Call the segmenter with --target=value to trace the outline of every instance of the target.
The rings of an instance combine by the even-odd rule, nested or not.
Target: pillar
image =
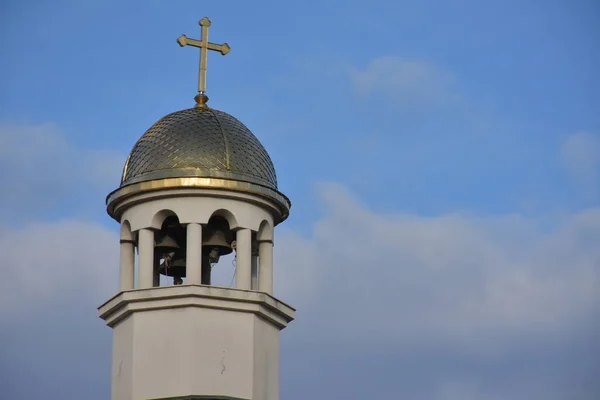
[[[237,231],[236,242],[236,289],[251,290],[251,230],[245,228]]]
[[[131,240],[120,240],[120,289],[121,291],[134,289],[134,242]]]
[[[268,294],[273,294],[273,242],[269,240],[264,240],[259,242],[259,291],[264,292]]]
[[[138,274],[139,278],[138,285],[140,289],[150,288],[153,287],[154,275],[154,231],[150,229],[145,228],[139,230],[138,235],[139,263],[139,272]]]
[[[195,223],[189,223],[187,226],[186,259],[186,284],[202,284],[202,228],[201,224]]]

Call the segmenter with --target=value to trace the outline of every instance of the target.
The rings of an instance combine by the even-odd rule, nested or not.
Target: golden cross
[[[186,35],[182,35],[176,40],[181,47],[188,45],[195,47],[200,48],[201,52],[200,58],[199,77],[198,88],[199,96],[197,96],[197,102],[201,107],[208,101],[208,97],[205,95],[206,87],[206,71],[208,50],[219,51],[222,55],[226,55],[231,49],[227,42],[220,45],[208,42],[208,29],[212,23],[206,16],[199,21],[199,25],[201,26],[201,39],[199,40],[186,38]]]

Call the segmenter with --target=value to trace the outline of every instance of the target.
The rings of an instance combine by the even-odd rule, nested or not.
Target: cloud
[[[405,106],[414,105],[434,105],[455,102],[458,98],[455,88],[456,81],[452,74],[428,62],[417,60],[408,60],[391,56],[386,56],[372,59],[363,71],[353,67],[348,70],[350,80],[358,94],[362,96],[369,96],[375,94],[383,95],[393,99]]]
[[[99,301],[112,292],[115,269],[106,264],[118,265],[118,241],[115,234],[96,223],[75,219],[63,219],[49,223],[40,222],[39,218],[46,213],[64,214],[63,210],[73,218],[86,203],[89,198],[97,197],[100,210],[104,194],[117,185],[122,161],[118,153],[108,150],[88,149],[74,144],[53,124],[35,125],[0,125],[0,168],[3,172],[3,194],[0,198],[0,252],[3,256],[2,264],[9,277],[0,281],[0,315],[30,315],[36,308],[58,299],[71,298],[77,295],[92,296]]]
[[[105,399],[110,397],[110,368],[111,338],[110,331],[97,316],[96,307],[111,297],[118,290],[118,235],[94,223],[72,220],[30,224],[17,229],[0,228],[0,246],[2,278],[0,282],[0,339],[3,344],[0,349],[0,397],[10,399],[45,397],[51,399]]]
[[[11,211],[10,215],[2,215],[3,220],[17,215],[24,216],[57,207],[61,201],[78,196],[84,196],[93,189],[100,189],[107,192],[118,185],[120,173],[125,157],[113,151],[89,149],[72,144],[54,124],[43,124],[39,125],[0,125],[0,166],[3,182],[3,194],[0,198],[0,208]]]
[[[372,211],[342,185],[324,183],[319,189],[324,215],[307,235],[300,235],[285,227],[278,228],[276,244],[276,296],[297,308],[297,318],[283,334],[285,344],[294,348],[284,353],[283,370],[285,394],[291,399],[306,398],[311,387],[347,399],[399,397],[433,400],[510,398],[591,399],[599,388],[593,377],[600,371],[596,359],[600,352],[594,338],[600,331],[600,209],[592,209],[552,219],[514,214],[490,216],[451,214],[428,217],[405,212],[381,213]],[[302,385],[293,384],[300,378]]]
[[[592,200],[596,198],[598,194],[598,183],[600,180],[600,137],[589,132],[581,131],[569,135],[563,142],[560,153],[562,164],[566,171],[573,180],[581,194],[588,199]]]
[[[297,318],[283,333],[282,364],[282,395],[293,400],[309,397],[316,390],[330,397],[336,394],[349,399],[402,396],[417,399],[544,398],[559,399],[575,387],[579,392],[569,398],[584,399],[595,390],[594,347],[585,347],[598,331],[600,238],[600,209],[592,209],[557,219],[551,223],[520,215],[486,216],[451,214],[428,217],[403,212],[379,213],[370,209],[341,184],[323,184],[318,187],[324,214],[305,235],[283,225],[276,230],[276,296],[298,309]],[[81,366],[66,375],[52,371],[52,379],[33,387],[19,378],[4,385],[13,397],[34,396],[68,387],[70,381],[88,382],[61,398],[103,398],[89,391],[109,386],[110,332],[96,316],[95,307],[118,291],[118,235],[90,222],[67,220],[53,223],[30,224],[18,229],[5,229],[0,232],[0,251],[5,279],[0,282],[0,317],[6,329],[0,338],[16,345],[0,352],[0,375],[4,368],[16,376],[15,365],[35,376],[46,376],[53,370],[67,371],[69,365]],[[106,374],[92,381],[88,366]],[[229,281],[231,269],[226,263],[221,271]],[[46,347],[50,362],[36,355]],[[68,357],[64,363],[55,360]]]
[[[475,344],[480,341],[482,348],[522,338],[532,338],[536,335],[560,336],[585,326],[600,310],[600,249],[597,245],[600,235],[600,209],[592,209],[555,221],[550,229],[546,222],[515,215],[484,217],[456,214],[427,217],[400,212],[386,215],[371,212],[341,185],[323,185],[320,190],[327,216],[316,224],[310,236],[302,238],[290,231],[280,230],[277,248],[278,292],[304,313],[316,313],[327,319],[329,339],[359,342],[367,338],[391,345],[401,343],[421,344],[436,340]]]
[[[115,293],[118,288],[118,235],[94,223],[71,220],[66,220],[53,223],[40,223],[30,224],[18,229],[0,229],[0,251],[2,262],[4,279],[0,280],[0,317],[5,321],[28,320],[54,302],[69,301],[82,301],[88,304],[99,305]]]

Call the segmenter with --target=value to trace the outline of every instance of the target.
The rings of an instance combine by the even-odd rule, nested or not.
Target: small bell
[[[160,254],[167,253],[175,251],[180,248],[179,244],[177,242],[173,237],[166,233],[161,233],[157,233],[158,238],[155,243],[155,251]]]
[[[209,257],[211,263],[215,263],[219,261],[220,256],[229,254],[233,251],[231,247],[231,240],[229,237],[231,234],[227,221],[221,218],[214,218],[206,225],[203,237],[207,238],[203,242],[203,253]]]
[[[177,278],[181,278],[186,277],[186,272],[185,255],[181,252],[177,252],[173,253],[165,254],[163,260],[160,264],[159,269],[159,273],[166,276],[171,276]]]

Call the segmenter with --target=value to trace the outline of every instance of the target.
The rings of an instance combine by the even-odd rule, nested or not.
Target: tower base
[[[152,399],[189,400],[195,399],[279,400],[279,331],[294,319],[295,310],[284,303],[265,293],[211,286],[181,285],[121,292],[98,308],[99,314],[113,330],[112,379],[111,400],[147,400]]]

